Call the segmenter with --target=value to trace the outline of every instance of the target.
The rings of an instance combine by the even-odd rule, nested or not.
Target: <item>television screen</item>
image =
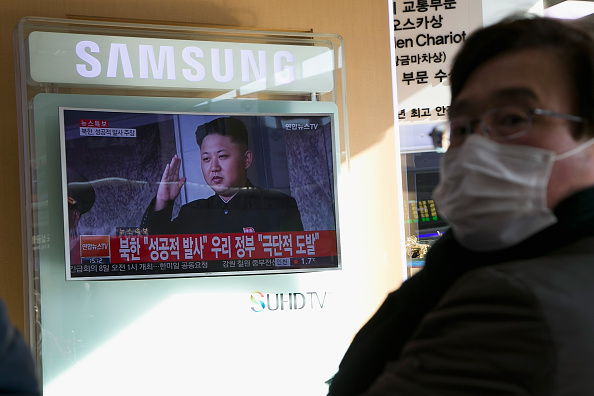
[[[130,279],[139,278],[296,272],[340,268],[336,230],[334,130],[332,114],[235,114],[146,112],[79,108],[60,108],[60,115],[66,257],[66,276],[68,280]]]

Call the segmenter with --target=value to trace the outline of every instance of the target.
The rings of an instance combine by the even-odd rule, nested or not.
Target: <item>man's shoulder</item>
[[[213,195],[206,198],[202,198],[194,200],[182,205],[182,209],[205,209],[214,207],[218,202],[216,201],[221,201],[217,195]]]
[[[594,237],[585,237],[551,252],[528,259],[520,260],[511,260],[495,265],[477,269],[467,274],[468,277],[479,276],[495,276],[520,280],[527,284],[538,284],[546,281],[550,278],[555,278],[557,283],[584,280],[584,276],[594,276]]]
[[[481,311],[487,310],[512,313],[522,306],[538,315],[553,333],[553,338],[562,337],[563,331],[558,329],[568,325],[575,326],[587,316],[587,323],[579,324],[582,329],[594,338],[594,322],[590,301],[594,300],[594,261],[594,237],[587,237],[557,250],[528,259],[520,260],[509,260],[500,264],[484,266],[468,272],[455,281],[443,296],[437,305],[437,310],[466,306]],[[592,343],[592,354],[594,357],[594,343]]]
[[[295,202],[295,199],[291,196],[280,191],[271,189],[261,188],[256,187],[252,187],[242,191],[242,196],[247,199],[251,199],[264,200],[272,202]]]
[[[509,260],[499,264],[482,267],[469,272],[459,278],[449,290],[448,294],[461,291],[468,292],[476,292],[479,284],[499,285],[506,284],[521,288],[538,298],[552,298],[556,294],[568,294],[574,295],[577,287],[594,284],[594,237],[588,237],[549,253],[528,259],[520,260]],[[588,287],[584,291],[591,290],[592,298],[594,298],[594,288]],[[496,293],[498,289],[489,287],[490,291]]]
[[[539,327],[554,349],[555,363],[555,381],[560,387],[573,383],[588,384],[589,390],[594,389],[594,379],[591,375],[594,365],[594,316],[592,312],[591,302],[594,298],[594,238],[586,238],[553,252],[527,260],[519,260],[481,268],[470,272],[461,277],[448,291],[441,300],[436,308],[437,312],[470,312],[469,317],[478,317],[476,325],[487,317],[491,318],[490,326],[503,329],[512,324]]]
[[[594,237],[587,237],[552,252],[526,260],[518,260],[480,268],[469,272],[461,277],[453,284],[440,301],[438,307],[456,306],[469,303],[488,306],[492,310],[498,310],[502,312],[513,312],[521,306],[529,307],[545,323],[555,341],[567,345],[566,351],[571,350],[575,353],[580,353],[580,349],[588,345],[588,353],[592,353],[592,358],[587,362],[594,371],[594,342],[589,341],[594,335],[594,317],[592,313],[591,302],[594,298]],[[559,359],[571,360],[569,356],[560,355]],[[573,329],[570,333],[566,332],[569,327]]]

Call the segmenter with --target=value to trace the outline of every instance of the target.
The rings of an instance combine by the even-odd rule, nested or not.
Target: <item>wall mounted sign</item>
[[[466,0],[442,0],[421,2],[396,0],[394,4],[394,31],[395,61],[397,77],[398,107],[398,118],[401,123],[410,123],[436,121],[445,118],[450,100],[448,81],[451,61],[459,47],[471,31],[482,25],[481,2]]]
[[[42,83],[48,82],[65,84],[190,89],[301,92],[328,92],[333,90],[333,52],[331,48],[316,46],[285,45],[179,40],[114,36],[76,34],[49,32],[32,32],[28,38],[30,62],[30,77],[33,82]]]

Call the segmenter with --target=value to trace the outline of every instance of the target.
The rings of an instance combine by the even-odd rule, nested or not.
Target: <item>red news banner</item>
[[[317,231],[311,232],[240,233],[234,234],[165,235],[93,236],[80,236],[80,252],[81,262],[72,262],[70,268],[72,277],[93,276],[149,275],[186,273],[242,271],[250,270],[316,268],[333,268],[338,266],[336,231]]]

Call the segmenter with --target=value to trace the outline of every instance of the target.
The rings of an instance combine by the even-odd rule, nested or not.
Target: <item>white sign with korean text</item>
[[[402,124],[437,121],[445,118],[450,101],[449,84],[449,77],[451,61],[459,47],[471,32],[482,25],[482,15],[481,2],[473,0],[438,0],[414,1],[394,0],[394,37],[398,106],[398,120]]]

